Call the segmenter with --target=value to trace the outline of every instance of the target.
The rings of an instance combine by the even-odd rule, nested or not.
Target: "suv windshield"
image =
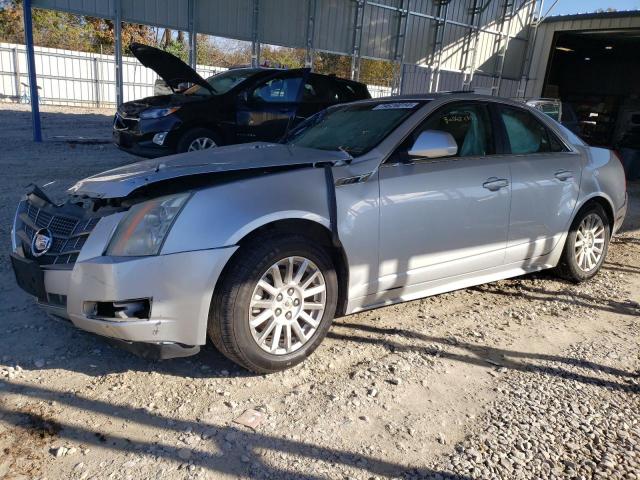
[[[212,87],[213,92],[199,85],[195,85],[191,87],[183,92],[186,95],[212,95],[210,94],[220,95],[226,93],[234,87],[261,70],[257,69],[242,69],[237,69],[229,70],[225,72],[217,74],[206,79],[207,83]]]
[[[355,104],[330,108],[315,115],[294,129],[284,142],[291,145],[324,150],[343,150],[353,156],[359,156],[371,150],[395,129],[404,120],[422,106],[424,102],[409,101],[407,102],[394,102]]]

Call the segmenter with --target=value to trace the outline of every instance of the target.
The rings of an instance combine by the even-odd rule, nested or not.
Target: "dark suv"
[[[154,70],[175,93],[151,97],[125,103],[118,108],[113,125],[113,139],[118,147],[128,152],[147,157],[155,157],[173,153],[204,149],[222,145],[255,141],[277,141],[304,119],[329,106],[339,103],[371,98],[365,84],[331,76],[311,73],[309,69],[236,68],[213,76],[205,80],[190,67],[173,55],[155,48],[140,44],[132,44],[131,51],[143,65]],[[193,86],[182,91],[178,90],[185,84]]]

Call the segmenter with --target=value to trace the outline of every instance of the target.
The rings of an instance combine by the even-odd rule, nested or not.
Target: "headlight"
[[[119,224],[107,248],[107,255],[116,256],[142,256],[157,255],[171,226],[189,197],[189,193],[179,194],[161,197],[135,205],[129,211]]]
[[[140,119],[155,119],[163,117],[171,114],[175,112],[181,108],[179,107],[173,107],[169,108],[157,108],[145,110],[140,113]]]

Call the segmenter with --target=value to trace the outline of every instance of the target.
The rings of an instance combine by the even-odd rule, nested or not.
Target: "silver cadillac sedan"
[[[627,206],[625,179],[620,162],[610,150],[589,147],[569,131],[538,110],[507,100],[470,94],[441,94],[368,100],[329,108],[302,123],[280,143],[252,143],[183,154],[127,165],[77,182],[62,204],[54,204],[40,187],[32,187],[18,206],[14,222],[12,263],[17,281],[46,311],[144,356],[162,358],[192,355],[210,339],[220,352],[249,370],[264,373],[290,368],[310,355],[324,338],[334,317],[549,268],[572,282],[586,281],[597,273],[605,258],[609,241],[622,224]]]

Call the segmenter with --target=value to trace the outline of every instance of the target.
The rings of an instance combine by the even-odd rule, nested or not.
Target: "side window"
[[[365,97],[357,93],[355,87],[346,82],[336,81],[334,87],[335,94],[334,97],[334,101],[339,102],[345,102],[357,100]]]
[[[330,85],[324,78],[311,74],[308,78],[304,85],[302,101],[312,103],[328,103],[332,102],[331,96]]]
[[[525,154],[566,151],[566,149],[560,140],[529,112],[520,109],[503,106],[499,106],[500,116],[503,122],[512,154]]]
[[[257,86],[252,92],[251,97],[253,100],[271,103],[282,102],[296,102],[298,93],[302,81],[302,77],[288,77],[284,78],[280,77],[275,77]]]
[[[486,105],[474,103],[458,103],[453,105],[445,106],[429,116],[403,143],[400,151],[408,151],[415,141],[420,133],[426,130],[438,130],[451,134],[457,143],[458,148],[457,157],[478,156],[488,155],[494,153],[490,118]]]

